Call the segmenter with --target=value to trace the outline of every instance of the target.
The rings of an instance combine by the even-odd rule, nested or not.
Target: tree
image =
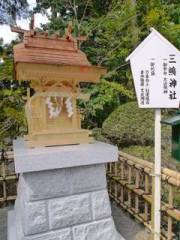
[[[16,24],[16,21],[17,17],[27,16],[28,10],[28,5],[27,0],[1,0],[0,3],[0,24]]]
[[[0,58],[3,54],[3,50],[4,52],[3,47],[3,38],[0,38]]]
[[[133,95],[132,91],[127,90],[123,85],[113,82],[105,81],[107,80],[102,80],[100,83],[94,86],[86,87],[86,91],[91,95],[90,101],[86,102],[82,102],[79,104],[82,109],[84,109],[84,116],[83,127],[90,128],[101,128],[104,121],[114,109],[118,107],[118,105],[130,99],[134,99],[134,95]]]
[[[123,4],[119,2],[112,3],[112,9],[114,10],[108,12],[107,15],[96,18],[92,18],[87,25],[86,31],[89,38],[81,47],[86,53],[91,62],[98,65],[103,65],[108,69],[108,73],[104,76],[104,80],[99,85],[91,87],[90,92],[91,90],[92,95],[89,102],[85,104],[85,123],[90,127],[101,127],[103,122],[108,116],[118,105],[123,103],[134,97],[134,92],[132,84],[130,80],[130,71],[126,62],[125,64],[125,59],[128,55],[130,51],[137,43],[137,34],[134,33],[139,31],[135,26],[133,18],[136,18],[136,10],[131,1],[127,1]],[[133,27],[134,31],[132,31]]]
[[[0,118],[0,148],[3,149],[9,144],[12,144],[12,140],[16,137],[25,133],[26,131],[26,126],[24,110],[24,102],[23,98],[26,93],[27,83],[22,83],[21,85],[16,81],[14,80],[13,75],[13,68],[12,49],[14,42],[9,45],[3,46],[3,55],[4,63],[0,67],[0,107],[1,111]]]
[[[40,12],[45,13],[48,17],[50,21],[51,22],[45,25],[44,24],[44,29],[50,29],[51,32],[55,31],[59,31],[62,34],[69,21],[73,21],[74,35],[78,35],[79,32],[83,21],[86,17],[88,14],[90,6],[90,0],[81,0],[83,1],[77,0],[48,0],[50,1],[44,0],[37,0],[37,5],[35,9],[34,8],[34,12]],[[47,15],[47,11],[50,7],[51,11],[51,15]]]
[[[54,31],[59,31],[62,35],[64,30],[64,29],[69,21],[72,21],[74,30],[74,35],[77,35],[76,36],[80,34],[83,28],[83,23],[87,21],[92,17],[95,17],[100,16],[108,12],[110,6],[112,2],[112,0],[107,0],[103,1],[103,5],[101,0],[47,0],[37,0],[37,5],[35,9],[34,8],[34,12],[40,12],[44,13],[49,17],[50,23],[47,24],[43,26],[46,30],[48,29],[53,32]],[[51,11],[50,15],[46,12],[50,7]]]
[[[178,18],[178,1],[154,0],[150,1],[146,0],[106,0],[106,1],[94,0],[38,0],[36,11],[47,12],[47,8],[51,8],[53,14],[49,17],[50,23],[44,27],[52,32],[59,31],[63,36],[66,25],[70,19],[73,23],[74,32],[76,36],[80,34],[87,35],[88,39],[86,42],[80,44],[81,49],[86,53],[89,59],[93,64],[102,65],[108,69],[108,74],[104,75],[104,80],[96,86],[92,86],[86,85],[87,90],[93,94],[89,102],[79,104],[84,108],[85,114],[85,119],[84,124],[89,127],[101,127],[103,121],[117,106],[131,99],[126,94],[128,90],[133,96],[134,90],[132,77],[129,66],[124,60],[133,50],[149,33],[149,29],[153,26],[163,34],[179,48],[179,41],[178,34],[180,34]]]
[[[154,27],[159,31],[168,39],[178,48],[180,48],[180,40],[178,36],[179,36],[180,32],[180,20],[179,16],[180,8],[179,1],[173,0],[175,1],[163,0],[154,0],[150,1],[146,0],[140,0],[138,1],[137,2],[137,11],[141,13],[138,17],[138,25],[141,31],[140,32],[140,39],[144,38],[148,33],[150,27]]]
[[[129,66],[124,60],[133,50],[149,33],[150,27],[154,27],[163,34],[179,48],[180,46],[180,41],[179,37],[180,31],[179,10],[180,8],[177,0],[126,0],[104,0],[102,5],[102,0],[37,0],[37,5],[33,12],[40,12],[46,14],[51,22],[42,26],[51,33],[58,32],[64,36],[64,30],[70,20],[72,22],[75,36],[82,35],[87,35],[88,41],[79,44],[81,49],[87,54],[89,60],[94,64],[101,65],[107,68],[108,72],[104,77],[100,84],[94,86],[87,84],[83,85],[84,91],[92,93],[89,103],[80,102],[80,107],[84,109],[85,115],[84,125],[91,128],[96,127],[101,127],[103,122],[112,111],[120,104],[122,104],[134,98],[134,89],[132,77]],[[50,8],[52,14],[48,14]],[[13,1],[8,0],[8,3]]]

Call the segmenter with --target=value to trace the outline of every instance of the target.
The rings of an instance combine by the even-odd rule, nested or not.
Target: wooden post
[[[173,187],[170,183],[169,186],[169,208],[172,209],[173,207],[173,194],[174,196],[173,191]]]
[[[3,160],[2,165],[2,170],[3,184],[3,198],[5,202],[7,199],[7,194],[6,183],[5,179],[6,175],[5,163]]]
[[[118,200],[118,184],[116,180],[115,183],[115,199]],[[114,172],[116,178],[118,175],[118,162],[115,162],[115,171]]]
[[[109,191],[112,195],[112,177],[111,179],[112,173],[112,164],[110,161],[109,166],[109,172],[110,176],[109,183]]]
[[[132,167],[130,166],[128,166],[128,183],[130,186],[132,179]],[[131,199],[132,201],[131,194],[131,190],[128,189],[128,207],[131,208]]]
[[[124,162],[122,162],[121,165],[121,179],[124,179]]]
[[[154,177],[153,185],[154,183],[153,194],[153,210],[154,214],[153,219],[154,217],[153,224],[154,222],[153,230],[154,240],[160,240],[161,230],[161,110],[159,109],[155,109],[155,161],[153,179]]]
[[[140,170],[136,169],[136,179],[135,183],[136,189],[139,189],[140,180],[140,176],[139,171]],[[139,197],[137,193],[135,196],[135,212],[138,213],[139,213]]]
[[[109,173],[112,174],[112,163],[110,161],[109,166]]]
[[[121,184],[121,191],[120,200],[122,204],[124,201],[124,188]],[[124,180],[124,162],[122,162],[121,165],[121,180]]]
[[[172,240],[172,219],[169,215],[168,218],[168,231],[167,235],[168,233],[167,240]]]
[[[173,225],[172,219],[169,215],[168,218],[168,234],[167,238],[168,240],[172,240],[172,223]],[[173,187],[170,183],[169,188],[169,201],[168,205],[170,206],[168,206],[171,210],[173,207]]]
[[[147,174],[145,174],[145,194],[149,194],[149,175]],[[145,221],[148,221],[148,204],[145,200]]]

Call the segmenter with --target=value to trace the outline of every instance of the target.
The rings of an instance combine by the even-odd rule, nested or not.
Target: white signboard
[[[131,67],[134,81],[135,85],[136,94],[138,99],[138,103],[140,108],[178,108],[180,103],[180,52],[168,41],[158,32],[153,28],[152,31],[148,37],[137,47],[127,59],[127,61],[130,60]]]

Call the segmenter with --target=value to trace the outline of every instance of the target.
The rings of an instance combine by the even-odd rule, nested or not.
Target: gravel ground
[[[147,240],[149,239],[149,235],[147,231],[145,229],[142,224],[140,224],[127,213],[125,212],[119,207],[117,205],[115,202],[112,202],[112,213],[115,223],[117,229],[125,239],[126,240]]]
[[[143,226],[137,223],[134,219],[130,218],[128,214],[126,213],[120,208],[115,204],[117,203],[112,203],[112,211],[116,226],[117,229],[125,239],[126,240],[146,240],[148,239],[148,235]],[[0,210],[0,240],[7,240],[7,213],[8,209],[12,208],[12,206],[8,207],[2,208]]]
[[[6,240],[7,238],[7,210],[9,209],[5,208],[1,208],[3,209],[0,209],[0,240]]]

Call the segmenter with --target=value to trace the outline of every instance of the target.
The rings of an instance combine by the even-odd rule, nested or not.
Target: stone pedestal
[[[118,156],[117,148],[108,144],[97,142],[93,144],[85,144],[73,146],[54,147],[44,148],[27,149],[22,139],[14,142],[15,164],[16,172],[20,174],[18,189],[18,196],[15,205],[15,211],[9,213],[8,224],[8,240],[117,240],[121,239],[117,233],[111,215],[111,211],[109,199],[107,191],[105,169],[104,162],[116,161]]]

